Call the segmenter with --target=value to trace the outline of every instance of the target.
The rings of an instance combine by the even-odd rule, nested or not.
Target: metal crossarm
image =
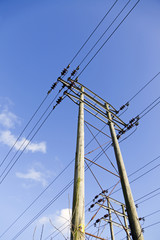
[[[123,121],[116,115],[117,111],[114,107],[102,98],[100,97],[92,91],[90,90],[86,87],[78,82],[71,80],[71,83],[68,82],[60,78],[57,79],[64,85],[69,88],[71,93],[66,92],[65,94],[75,103],[77,104],[82,101],[80,98],[80,94],[84,94],[84,98],[83,102],[85,106],[85,110],[96,117],[97,118],[104,122],[106,124],[108,124],[108,122],[112,122],[117,128],[118,130],[122,130],[123,128],[127,126],[127,124]],[[112,114],[113,117],[112,120],[109,119],[107,114],[108,112]],[[109,107],[109,111],[106,107],[106,104],[108,104],[110,108]],[[83,93],[82,91],[82,86],[84,89]]]
[[[125,227],[120,224],[116,222],[112,221],[108,220],[110,219],[103,218],[101,219],[107,222],[111,222],[116,226],[121,228],[124,229],[124,228]],[[125,230],[131,230],[129,228]]]

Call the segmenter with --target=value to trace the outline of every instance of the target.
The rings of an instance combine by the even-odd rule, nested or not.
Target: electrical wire
[[[130,102],[138,95],[152,82],[160,73],[159,71],[155,76],[144,85],[139,91],[128,100],[128,102]]]
[[[72,63],[79,54],[84,47],[96,31],[105,19],[107,16],[111,11],[118,1],[119,0],[116,0],[111,7],[104,16],[92,32],[84,43],[72,59],[69,64],[69,65],[72,64]]]
[[[135,202],[136,202],[154,193],[160,190],[160,187],[150,192],[135,200]],[[158,193],[155,194],[157,195],[153,195],[156,196],[160,194],[160,192]],[[143,203],[141,202],[137,204]],[[151,197],[153,198],[153,196]],[[145,199],[144,201],[146,201]],[[147,200],[148,200],[148,199],[147,198]]]
[[[160,221],[159,221],[157,222],[156,222],[145,227],[144,228],[144,229],[154,226],[158,224],[160,224]]]
[[[85,56],[79,64],[78,66],[81,66],[82,64],[89,55],[93,50],[99,42],[108,31],[110,28],[121,14],[125,9],[127,7],[131,0],[129,0],[118,14],[107,28],[101,36],[96,42],[93,46]]]
[[[98,50],[93,56],[90,60],[85,66],[82,70],[78,75],[78,77],[80,76],[89,65],[101,50],[113,35],[118,29],[130,14],[134,9],[140,1],[141,0],[138,0],[135,4],[131,9],[122,20],[114,30],[109,36],[106,40]]]
[[[160,212],[160,208],[159,210],[153,212],[144,216],[144,218],[150,217],[151,216],[155,214]]]
[[[67,189],[73,185],[74,180],[72,179],[57,195],[41,210],[38,212],[38,214],[33,217],[32,220],[29,221],[12,239],[13,240],[17,239],[17,237],[19,237],[32,223],[45,211],[61,196]],[[85,169],[85,170],[86,171],[88,168]]]
[[[0,238],[5,235],[18,220],[25,214],[38,199],[46,192],[59,177],[67,170],[69,166],[73,163],[74,159],[71,161],[70,161],[68,165],[59,173],[47,187],[37,196],[25,210],[15,219],[12,223],[0,236]]]
[[[158,99],[160,99],[160,97],[158,97],[156,100],[153,101],[146,109],[141,112],[139,115],[141,115],[143,112],[145,112],[142,116],[139,117],[142,119],[146,115],[152,110],[160,103],[160,101],[157,102],[156,104],[154,104]],[[146,111],[151,105],[153,105],[148,111]],[[153,104],[154,104],[154,105]],[[145,111],[146,111],[146,112]]]
[[[152,162],[159,158],[160,156],[155,159],[150,162]],[[95,157],[99,156],[97,157],[100,157],[99,154]],[[149,163],[145,165],[146,167]],[[137,169],[136,173],[138,171]],[[103,152],[102,153],[103,155]],[[141,169],[142,169],[142,168],[141,167]],[[132,174],[133,176],[133,173]],[[67,189],[66,188],[66,190],[67,190]]]
[[[25,210],[15,219],[12,223],[0,236],[1,237],[6,234],[13,225],[25,214],[38,199],[49,189],[52,185],[63,173],[66,169],[68,169],[69,166],[73,163],[74,159],[72,159],[66,167],[59,173],[47,187],[37,196]],[[96,137],[94,137],[91,139],[92,140],[87,143],[89,144],[86,144],[85,148],[87,148],[91,143],[94,139]],[[103,130],[105,126],[100,130],[101,131],[97,133],[96,135],[97,137],[99,133]]]
[[[19,156],[18,156],[11,166],[3,177],[0,182],[1,185],[2,183],[5,179],[14,166],[21,156],[30,143],[39,131],[49,117],[55,108],[58,104],[58,102],[51,110],[42,122],[36,131],[31,138],[23,149]],[[55,100],[59,93],[59,91],[54,99]],[[64,100],[66,96],[64,96],[63,98]]]
[[[0,176],[1,179],[2,177],[9,167],[19,152],[26,142],[28,142],[28,143],[27,146],[28,146],[30,142],[29,143],[27,139],[28,138],[29,138],[32,133],[35,129],[39,123],[45,115],[53,103],[57,97],[59,93],[57,93],[57,94],[51,102],[47,108],[36,123],[32,129],[24,140],[19,148],[11,159],[9,163],[7,165],[3,171]],[[17,139],[16,143],[18,141]],[[25,148],[26,150],[26,147]]]
[[[22,228],[12,239],[13,240],[17,239],[33,222],[40,216],[41,216],[44,211],[45,211],[58,199],[68,188],[72,186],[73,182],[73,180],[72,180],[56,195],[43,209],[36,215]]]
[[[22,131],[18,137],[15,142],[10,149],[0,164],[0,167],[3,165],[7,158],[10,154],[13,149],[20,138],[31,122],[39,110],[46,100],[48,96],[48,93],[46,96],[40,104],[36,110],[27,123]]]
[[[93,31],[89,36],[85,42],[76,54],[72,59],[70,63],[68,64],[70,65],[78,55],[83,48],[95,32],[107,16],[116,4],[119,1],[117,0],[116,0],[109,10],[107,12],[99,23]],[[25,130],[26,129],[33,118],[38,111],[39,109],[42,105],[46,99],[48,95],[47,95],[40,105],[38,109],[36,111],[34,115],[33,115],[24,129],[17,139],[13,146],[12,146],[10,150],[6,156],[3,160],[1,164],[0,165],[1,166],[9,155],[10,153],[13,149],[19,139],[22,135]],[[5,172],[1,173],[4,174],[4,173]],[[2,176],[1,174],[0,178]],[[6,169],[5,170],[6,172]]]

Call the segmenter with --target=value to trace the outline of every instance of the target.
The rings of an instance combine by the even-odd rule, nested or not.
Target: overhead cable
[[[92,32],[84,43],[72,59],[69,64],[70,65],[75,59],[79,54],[84,47],[92,36],[96,31],[105,19],[107,16],[111,11],[118,1],[119,0],[116,0],[111,7],[104,16]]]
[[[29,121],[27,123],[22,131],[18,137],[15,142],[10,149],[0,164],[0,168],[2,166],[11,152],[15,146],[22,135],[33,119],[39,110],[46,100],[48,96],[47,94],[46,96],[40,104],[34,113],[31,117]]]
[[[89,55],[93,50],[99,42],[108,31],[110,28],[121,14],[128,5],[129,4],[131,0],[129,0],[122,9],[119,13],[114,19],[104,32],[101,36],[96,42],[93,46],[85,56],[79,64],[80,67],[82,64]]]
[[[118,29],[130,14],[134,9],[140,1],[141,0],[138,0],[135,4],[131,9],[122,20],[114,30],[109,36],[106,40],[98,50],[93,56],[90,60],[85,66],[79,74],[78,77],[81,75],[88,66],[93,60],[105,45],[113,35]]]

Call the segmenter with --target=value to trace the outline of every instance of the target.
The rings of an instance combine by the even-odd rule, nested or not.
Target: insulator
[[[53,90],[51,89],[47,92],[47,94],[51,94],[49,93]]]
[[[127,128],[128,130],[132,128],[133,126],[133,124],[131,124],[127,126]]]
[[[144,232],[144,228],[143,227],[141,231],[142,231],[143,234]]]
[[[145,218],[144,217],[140,217],[139,220],[140,222],[141,220],[145,221]]]
[[[138,204],[135,204],[136,208],[138,208]]]
[[[71,81],[71,77],[67,77],[69,78],[66,80]]]
[[[106,214],[105,213],[104,218],[106,218],[110,215]]]
[[[128,107],[129,106],[129,102],[128,101],[125,105]]]
[[[71,74],[71,76],[74,76],[76,72],[76,70],[73,70]]]
[[[95,199],[97,199],[99,195],[97,195],[96,194]]]
[[[77,82],[79,78],[77,77],[76,76],[75,82]]]
[[[60,98],[55,102],[58,104],[62,101],[62,97],[58,97]]]
[[[124,105],[120,107],[120,110],[123,110],[125,107],[125,105]]]
[[[95,204],[93,204],[89,207],[92,208],[93,208]]]
[[[117,137],[118,141],[120,139],[120,135],[118,133]]]
[[[107,190],[103,190],[102,193],[105,193],[106,191]]]
[[[51,89],[54,89],[56,87],[57,83],[56,81],[52,86]]]
[[[135,123],[135,126],[138,126],[139,124],[139,122],[137,120]]]
[[[80,68],[78,65],[76,69],[78,71]]]
[[[140,119],[139,115],[136,117],[137,121]]]
[[[100,222],[100,219],[98,219],[97,218],[96,223]]]
[[[103,201],[103,199],[99,199],[98,202],[99,203]]]
[[[67,67],[68,70],[70,66],[70,63]]]
[[[135,119],[135,118],[133,118],[128,122],[133,123]]]
[[[65,67],[61,73],[61,76],[63,76],[68,72],[66,68]]]

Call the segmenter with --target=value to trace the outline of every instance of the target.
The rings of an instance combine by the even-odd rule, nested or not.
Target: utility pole
[[[80,83],[70,78],[66,81],[59,77],[58,80],[71,91],[65,91],[65,95],[69,97],[75,104],[79,105],[78,129],[77,134],[77,143],[75,165],[74,190],[73,196],[72,219],[71,236],[71,240],[85,240],[84,219],[84,110],[104,123],[109,125],[111,136],[109,136],[112,140],[120,178],[127,212],[129,222],[132,236],[133,240],[144,240],[142,230],[139,221],[131,190],[128,179],[119,145],[117,138],[123,134],[137,124],[138,118],[134,118],[127,124],[117,115],[118,111],[109,103],[92,91]],[[118,135],[116,135],[116,131],[118,131]],[[128,238],[129,238],[128,230],[127,232]]]
[[[115,155],[118,167],[120,177],[121,181],[122,188],[125,201],[126,207],[127,212],[131,230],[131,232],[133,240],[144,240],[141,227],[139,221],[135,205],[130,187],[125,167],[120,149],[116,134],[113,122],[112,123],[112,118],[111,113],[110,113],[108,104],[106,104],[106,108],[109,121],[109,126],[113,143]]]
[[[81,87],[81,92],[79,104],[78,126],[77,133],[77,140],[76,151],[75,162],[74,183],[73,198],[72,215],[72,219],[71,224],[72,222],[71,229],[71,240],[84,240],[85,238],[85,219],[84,192],[84,102],[83,104],[84,98],[84,94],[83,96],[84,89],[85,88]]]
[[[110,223],[109,221],[110,225],[111,239],[111,240],[115,240],[114,235],[113,227],[112,218],[110,207],[110,202],[109,198],[107,198],[108,208],[109,217]]]

